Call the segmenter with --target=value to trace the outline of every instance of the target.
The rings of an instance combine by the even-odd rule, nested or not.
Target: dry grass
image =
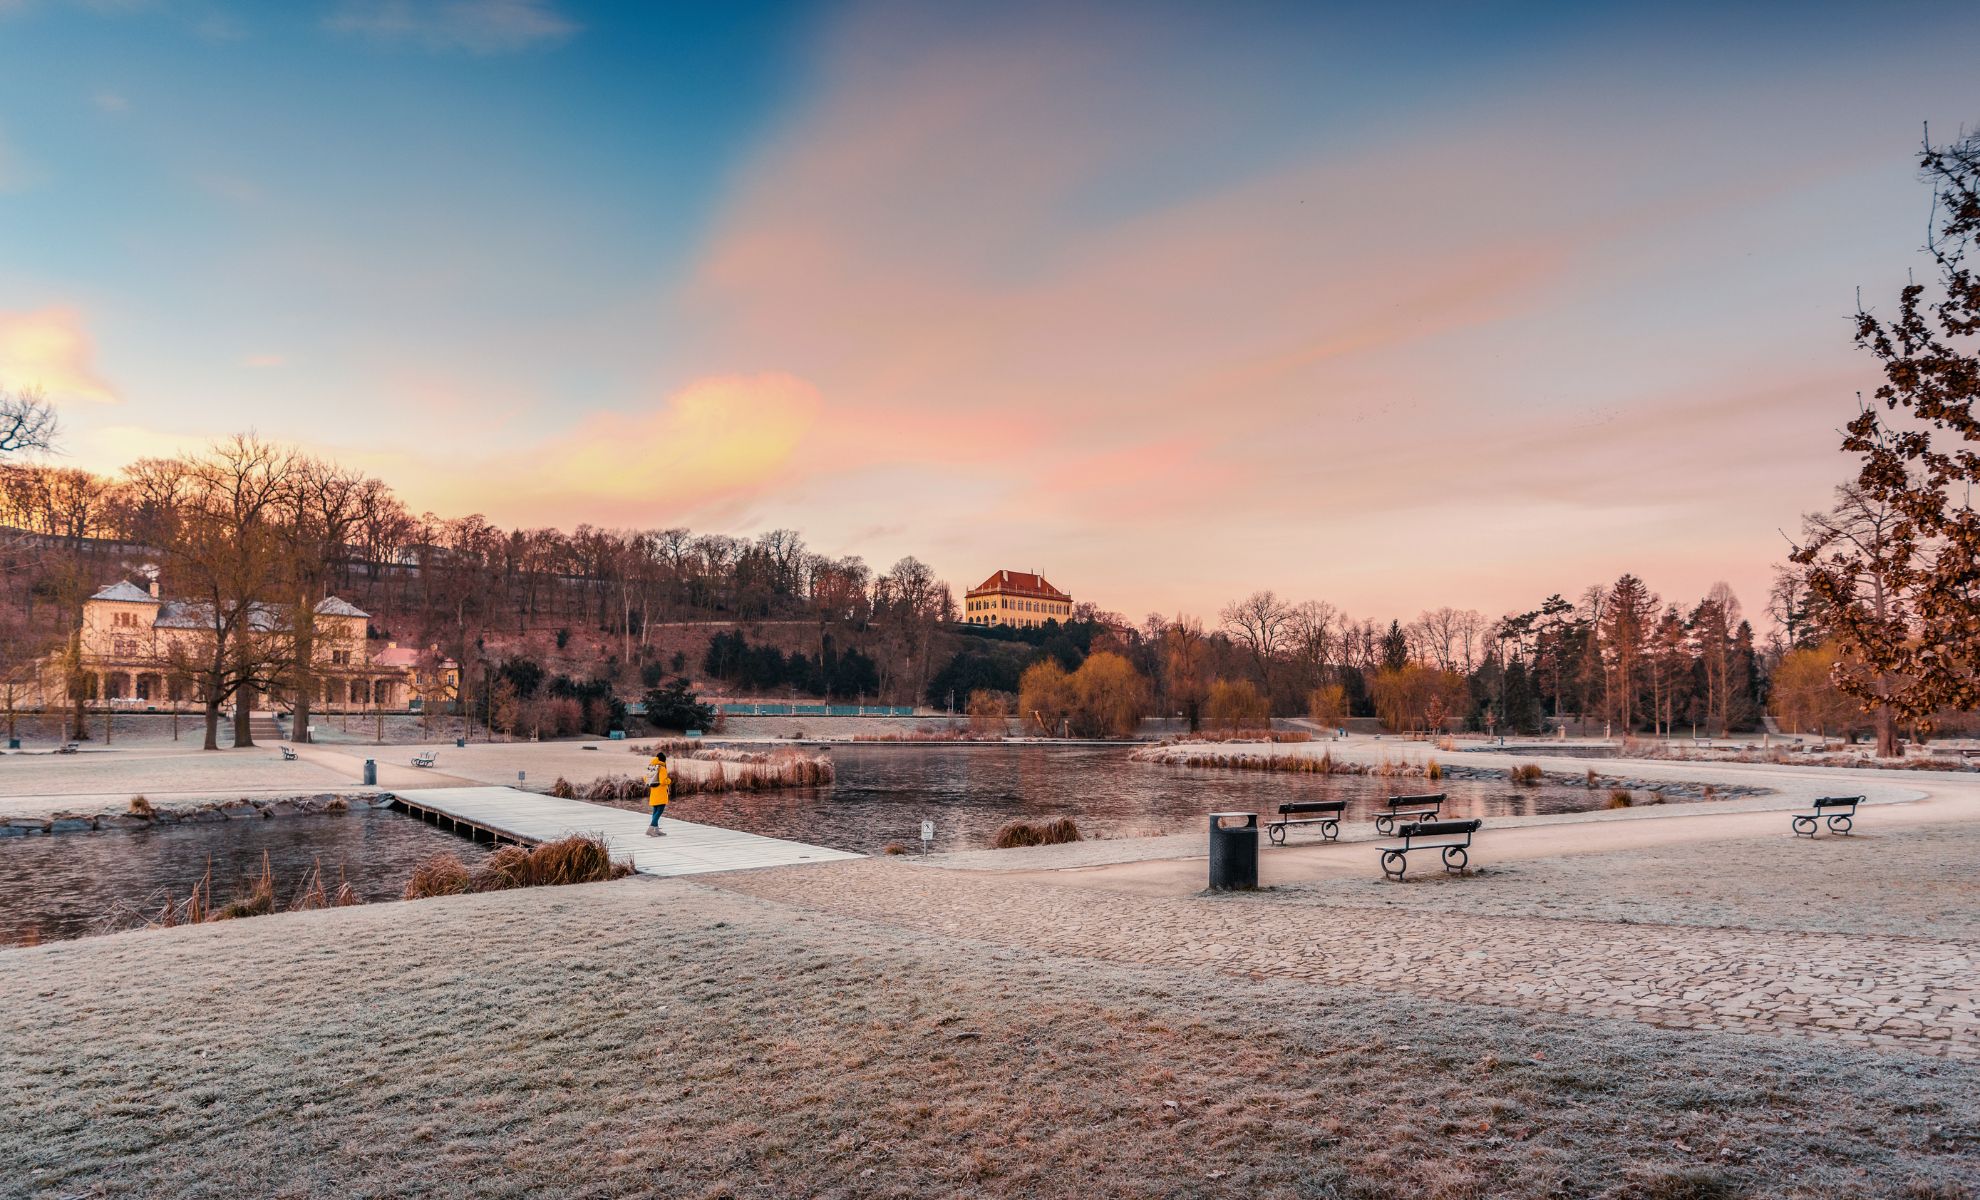
[[[436,854],[419,864],[405,888],[404,899],[411,900],[530,887],[555,886],[608,881],[632,874],[630,863],[613,861],[604,838],[594,835],[575,835],[529,848],[509,844],[498,849],[472,871],[453,853]]]
[[[1632,793],[1624,789],[1611,789],[1605,808],[1612,809],[1620,809],[1632,807],[1634,803]]]
[[[891,856],[899,856],[909,853],[908,846],[898,841],[890,841],[881,848],[881,854]]]
[[[992,848],[1003,849],[1070,843],[1082,841],[1082,835],[1071,817],[1063,817],[1055,820],[1037,821],[1013,820],[1000,827],[993,837]]]
[[[1510,782],[1517,786],[1538,787],[1543,779],[1543,769],[1536,764],[1523,764],[1512,769],[1509,773]]]
[[[566,778],[559,776],[552,784],[549,790],[549,795],[556,798],[569,799],[577,799],[577,789]]]
[[[1180,968],[1139,968],[905,931],[665,881],[628,881],[570,892],[537,889],[0,951],[0,1090],[8,1101],[0,1180],[20,1195],[552,1197],[981,1197],[1095,1200],[1132,1196],[1676,1200],[1971,1195],[1974,1067],[1792,1042],[1661,1030],[1629,1022],[1535,1014]]]
[[[156,810],[145,795],[140,794],[132,796],[127,807],[127,811],[130,815],[149,820],[156,817]]]
[[[1317,756],[1306,754],[1250,754],[1203,750],[1198,748],[1203,743],[1186,742],[1138,749],[1129,754],[1129,760],[1166,766],[1202,769],[1230,769],[1302,774],[1343,775],[1406,778],[1442,778],[1442,769],[1434,759],[1422,764],[1383,757],[1381,761],[1372,763],[1335,759],[1329,750]]]

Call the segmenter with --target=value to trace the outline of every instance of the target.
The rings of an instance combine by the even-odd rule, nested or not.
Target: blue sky
[[[1110,609],[1204,610],[1260,586],[1378,616],[1448,603],[1495,611],[1634,570],[1677,599],[1725,578],[1757,609],[1785,529],[1843,476],[1833,431],[1874,376],[1847,339],[1856,286],[1875,303],[1915,268],[1928,198],[1911,166],[1923,121],[1948,134],[1980,117],[1973,6],[1307,5],[590,5],[552,0],[325,0],[276,6],[169,0],[0,0],[0,385],[43,385],[63,408],[66,460],[103,470],[249,427],[379,472],[416,506],[517,524],[802,528],[819,548],[881,563],[916,552],[961,586],[1000,567],[1035,568]]]

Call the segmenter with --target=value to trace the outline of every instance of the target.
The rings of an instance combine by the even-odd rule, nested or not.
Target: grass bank
[[[343,909],[0,952],[0,1091],[9,1097],[0,1175],[18,1195],[341,1196],[1029,1197],[1224,1196],[1382,1198],[1966,1196],[1980,1144],[1971,1098],[1980,1079],[1973,1067],[1775,1039],[1670,1032],[1621,1021],[1526,1013],[1244,977],[1071,959],[823,914],[677,881],[638,880]]]

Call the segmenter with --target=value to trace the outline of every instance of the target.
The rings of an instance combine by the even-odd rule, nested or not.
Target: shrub
[[[1586,770],[1585,781],[1585,786],[1590,789],[1596,788],[1599,784],[1599,779],[1597,773],[1592,767]]]
[[[893,856],[904,855],[908,853],[907,847],[899,841],[890,841],[883,846],[881,851],[883,855]]]
[[[552,797],[570,799],[576,799],[576,789],[565,777],[559,776],[550,787],[549,793]]]
[[[1081,841],[1082,837],[1074,821],[1067,816],[1055,820],[1034,822],[1021,820],[1009,821],[995,833],[992,843],[993,848],[1002,849],[1067,843]]]
[[[1512,769],[1510,773],[1510,781],[1517,786],[1537,786],[1542,782],[1543,774],[1542,769],[1536,764],[1524,764]]]
[[[463,894],[469,890],[471,875],[464,863],[452,852],[431,856],[417,865],[403,892],[403,899],[412,900],[441,896]]]
[[[1433,758],[1427,762],[1424,773],[1426,780],[1441,780],[1443,776],[1443,770],[1437,760]]]
[[[528,848],[511,845],[499,848],[475,870],[470,871],[452,852],[434,856],[418,865],[403,894],[406,900],[535,886],[555,886],[620,879],[633,871],[629,863],[612,861],[607,843],[599,834],[580,834]]]
[[[1633,797],[1629,791],[1621,789],[1611,789],[1606,807],[1610,809],[1617,809],[1633,807]]]
[[[134,795],[129,802],[128,809],[129,814],[147,820],[155,818],[156,811],[145,795]]]

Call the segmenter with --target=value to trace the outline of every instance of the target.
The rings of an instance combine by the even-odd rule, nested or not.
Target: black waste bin
[[[1209,888],[1213,890],[1255,890],[1258,885],[1258,814],[1246,812],[1210,813],[1209,822]],[[1226,824],[1240,819],[1243,824]]]
[[[465,737],[456,737],[456,748],[465,748]]]
[[[362,781],[365,786],[375,786],[377,781],[377,772],[375,760],[371,759],[365,759],[363,765]]]

